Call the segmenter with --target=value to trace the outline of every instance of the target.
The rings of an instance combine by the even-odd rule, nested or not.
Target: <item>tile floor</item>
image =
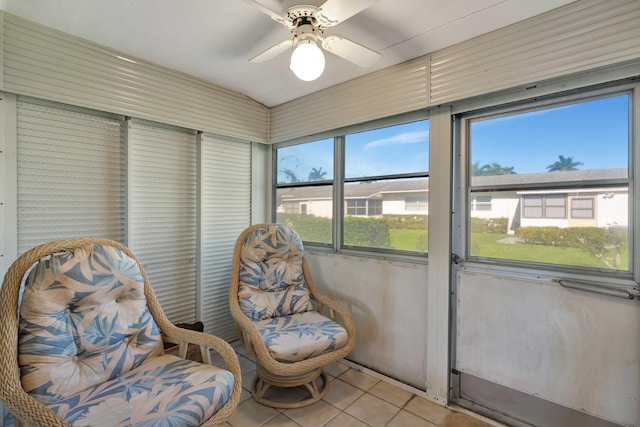
[[[227,420],[226,427],[318,427],[322,426],[331,427],[435,427],[452,411],[401,388],[350,367],[346,362],[339,362],[328,365],[325,371],[329,376],[331,384],[328,394],[321,400],[307,407],[292,409],[275,409],[258,404],[253,398],[249,390],[255,376],[255,362],[242,343],[237,342],[233,344],[239,357],[243,378],[243,390],[240,402],[233,415]]]

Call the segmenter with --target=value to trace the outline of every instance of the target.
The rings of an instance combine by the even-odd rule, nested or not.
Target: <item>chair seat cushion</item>
[[[266,346],[269,350],[273,358],[283,363],[291,363],[307,359],[341,348],[347,343],[348,337],[346,330],[339,324],[315,311],[309,311],[301,313],[267,319],[254,322]]]
[[[74,426],[198,426],[222,407],[231,396],[234,380],[233,376],[230,372],[213,366],[182,359],[171,355],[163,355],[151,359],[125,374],[113,380],[93,386],[79,393],[54,403],[50,402],[46,405]]]

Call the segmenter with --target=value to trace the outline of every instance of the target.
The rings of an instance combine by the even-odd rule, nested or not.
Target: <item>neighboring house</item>
[[[487,218],[509,218],[508,229],[510,233],[523,226],[548,226],[567,227],[571,226],[628,227],[628,188],[623,185],[615,187],[580,187],[580,183],[600,179],[618,178],[622,181],[627,178],[627,169],[608,169],[604,170],[571,171],[472,177],[472,187],[476,189],[469,196],[470,212],[472,217]],[[375,217],[387,214],[412,215],[425,215],[429,214],[428,195],[428,178],[406,181],[389,181],[377,183],[347,184],[344,189],[345,204],[344,209],[346,215]],[[327,217],[332,217],[332,186],[280,188],[278,192],[278,213],[293,213]],[[506,190],[494,191],[495,187],[510,188]]]
[[[422,179],[405,181],[391,181],[368,183],[347,184],[344,189],[345,213],[350,216],[368,216],[372,217],[390,214],[409,214],[428,215],[428,179]],[[298,187],[282,188],[278,190],[277,213],[288,213],[307,214],[322,217],[331,217],[333,208],[332,191],[332,186],[320,186],[316,187]]]

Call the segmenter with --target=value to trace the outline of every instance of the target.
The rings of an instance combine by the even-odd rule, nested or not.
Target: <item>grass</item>
[[[400,229],[389,229],[390,237],[390,245],[393,249],[412,251],[426,251],[426,240],[427,232],[424,230]],[[422,236],[424,236],[424,246],[418,249],[418,239]]]
[[[552,264],[581,266],[624,270],[628,270],[628,252],[624,250],[621,256],[621,265],[616,267],[604,262],[594,255],[579,248],[540,245],[520,243],[502,243],[498,241],[509,236],[500,234],[472,233],[471,238],[471,255],[480,257],[537,262]]]
[[[579,266],[620,270],[624,271],[628,269],[628,248],[620,252],[620,266],[612,265],[615,254],[610,251],[604,255],[609,263],[604,262],[594,255],[584,250],[577,248],[516,243],[503,243],[498,241],[504,238],[513,236],[501,234],[477,233],[471,233],[471,255],[479,257],[536,262],[551,264]],[[400,229],[390,229],[391,247],[398,250],[417,251],[425,250],[426,247],[418,249],[417,244],[418,240],[422,235],[426,246],[427,231],[422,230]]]

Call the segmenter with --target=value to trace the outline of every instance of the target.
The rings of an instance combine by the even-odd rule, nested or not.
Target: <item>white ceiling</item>
[[[192,75],[246,95],[270,107],[443,48],[562,6],[575,0],[379,0],[374,5],[336,26],[326,30],[325,35],[338,34],[381,53],[383,58],[371,68],[363,69],[327,52],[325,73],[315,82],[303,82],[297,79],[288,68],[289,55],[285,53],[266,63],[249,63],[248,59],[290,36],[289,30],[243,0],[0,0],[0,7],[7,12],[92,41],[144,60]],[[271,5],[283,11],[294,2],[290,0],[268,0]],[[301,0],[300,3],[319,5],[324,0]]]

